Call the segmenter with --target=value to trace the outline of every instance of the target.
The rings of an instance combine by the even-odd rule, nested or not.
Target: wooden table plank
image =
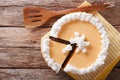
[[[115,68],[119,68],[120,70],[120,61],[116,64]]]
[[[10,48],[4,47],[6,48],[0,48],[0,68],[3,69],[10,68],[8,69],[12,68],[11,69],[17,68],[21,69],[19,68],[23,69],[21,68],[26,69],[28,69],[26,68],[31,69],[35,69],[33,68],[38,69],[47,69],[49,68],[44,60],[40,51],[40,49],[26,48]]]
[[[84,0],[79,1],[79,0],[72,1],[66,0],[51,0],[51,2],[49,2],[46,0],[29,0],[31,1],[25,0],[23,1],[19,0],[21,1],[17,0],[12,1],[10,0],[1,0],[0,3],[0,26],[24,26],[23,21],[23,12],[22,14],[23,8],[24,6],[37,5],[47,8],[47,9],[56,10],[66,9],[76,7],[81,4],[79,3],[83,1]],[[120,25],[119,19],[120,21],[120,14],[119,16],[120,10],[120,0],[115,0],[115,7],[113,8],[108,9],[104,11],[101,11],[101,14],[113,25]],[[93,3],[96,1],[94,0],[90,0],[91,3]],[[46,25],[49,26],[51,25]]]
[[[106,80],[120,80],[120,69],[118,68],[114,68],[108,76]]]
[[[26,48],[24,47],[39,48],[40,46],[40,40],[43,35],[47,33],[50,29],[51,28],[44,28],[30,29],[21,28],[13,27],[1,27],[0,30],[0,47],[21,47]]]
[[[61,71],[61,72],[56,74],[55,72],[50,69],[0,69],[0,80],[74,80],[72,78],[65,73]]]
[[[14,0],[1,0],[0,2],[0,6],[21,6],[32,5],[36,5],[47,6],[51,6],[49,5],[54,6],[60,7],[58,6],[68,7],[77,6],[81,4],[79,3],[85,1],[83,0],[73,0],[75,1],[69,0],[19,0],[21,1],[16,0],[12,1]],[[96,0],[92,0],[92,2],[93,2]],[[90,0],[90,1],[91,1],[91,0]]]
[[[50,69],[0,69],[0,73],[1,77],[0,75],[0,80],[75,80],[73,79],[72,78],[62,71],[56,74],[55,72]],[[120,79],[119,75],[120,77],[120,69],[116,68],[114,69],[113,70],[106,79],[107,80],[119,80]]]
[[[14,0],[1,0],[0,2],[0,6],[20,6],[33,5],[49,6],[55,6],[60,7],[58,6],[68,7],[79,6],[80,4],[81,3],[86,0],[19,0],[21,1],[17,0],[12,1]],[[105,2],[110,1],[108,2],[113,1],[115,2],[113,3],[120,4],[117,2],[120,2],[119,0],[87,0],[88,2],[93,3],[98,2],[96,3],[101,2]]]

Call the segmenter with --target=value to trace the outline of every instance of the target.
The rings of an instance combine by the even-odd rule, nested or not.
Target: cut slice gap
[[[70,44],[70,42],[63,39],[57,38],[55,38],[51,36],[49,38],[54,41],[60,43],[65,44],[67,44],[65,45]]]
[[[64,68],[72,56],[76,48],[76,44],[71,44],[72,48],[73,49],[69,51],[68,55],[62,64],[62,68],[64,69]],[[55,38],[51,36],[48,38],[51,39],[51,40],[62,44],[67,44],[65,45],[70,44],[70,42],[59,38]]]
[[[76,48],[76,44],[73,44],[72,47],[72,49],[69,53],[62,65],[63,70],[73,55],[74,52]]]

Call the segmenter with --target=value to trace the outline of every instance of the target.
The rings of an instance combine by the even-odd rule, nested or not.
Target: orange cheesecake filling
[[[98,56],[100,51],[101,51],[101,41],[100,34],[94,25],[93,25],[88,22],[87,22],[76,20],[72,21],[71,21],[63,25],[58,35],[58,39],[59,38],[69,41],[71,39],[69,38],[74,38],[75,36],[74,37],[74,32],[79,32],[80,36],[81,34],[85,34],[85,41],[89,41],[90,43],[91,44],[87,47],[85,48],[87,48],[87,52],[86,53],[82,53],[81,51],[78,53],[74,52],[72,57],[71,58],[68,62],[68,64],[72,65],[78,68],[85,68],[89,66],[94,63],[95,63],[96,60]],[[63,52],[62,54],[63,47],[64,49],[66,45],[64,44],[53,41],[50,41],[50,55],[54,60],[62,65],[62,64],[66,58],[69,52],[65,54]]]

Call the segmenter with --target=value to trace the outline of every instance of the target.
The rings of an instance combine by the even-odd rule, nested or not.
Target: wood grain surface
[[[62,71],[61,72],[56,74],[56,73],[49,68],[43,59],[41,54],[40,47],[40,38],[50,30],[51,26],[51,24],[45,24],[47,25],[40,27],[42,28],[29,29],[25,29],[24,27],[23,20],[23,16],[22,11],[24,7],[29,6],[35,5],[44,7],[48,9],[55,10],[59,10],[73,8],[78,6],[85,0],[0,0],[0,80],[73,80],[72,78]],[[100,12],[120,33],[120,0],[111,0],[115,3],[115,7],[104,11],[100,11]],[[120,80],[120,62],[119,62],[112,71],[106,80]],[[107,0],[88,0],[89,2],[94,3],[99,3],[99,1],[103,1],[106,2]],[[55,18],[50,22],[55,23],[53,22],[59,18]]]

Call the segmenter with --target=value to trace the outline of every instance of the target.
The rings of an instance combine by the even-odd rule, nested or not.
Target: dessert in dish
[[[106,59],[108,47],[109,45],[109,40],[107,36],[106,32],[104,28],[104,25],[100,22],[98,18],[97,18],[91,14],[84,12],[77,12],[75,13],[71,13],[64,16],[55,22],[55,23],[49,33],[42,38],[41,43],[41,50],[44,58],[48,65],[49,66],[55,71],[58,72],[62,69],[66,72],[69,72],[77,74],[84,74],[89,73],[94,71],[98,68],[104,64],[104,60]]]

